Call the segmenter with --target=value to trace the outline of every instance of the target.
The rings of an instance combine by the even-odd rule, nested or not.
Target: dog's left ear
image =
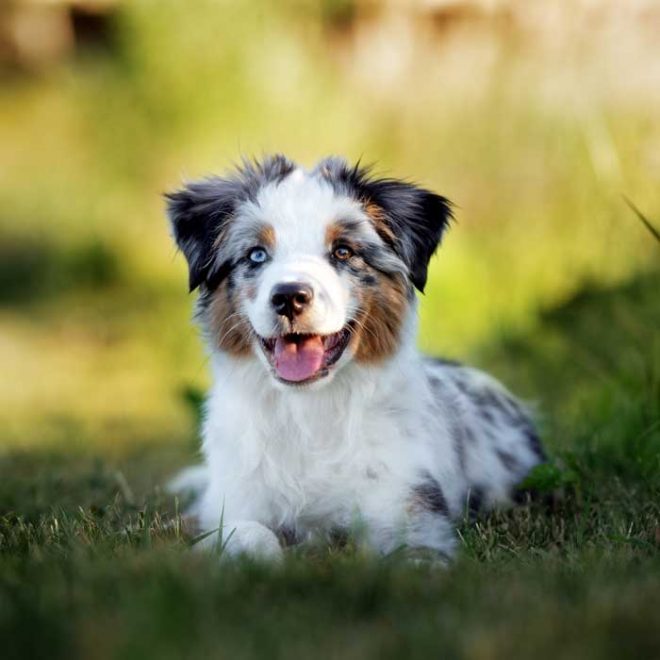
[[[391,178],[373,178],[369,168],[358,165],[351,167],[341,158],[330,157],[320,163],[318,169],[329,181],[335,182],[362,201],[368,211],[375,208],[375,228],[408,267],[411,283],[423,293],[427,279],[428,264],[452,218],[451,202],[446,198],[408,182]]]
[[[366,182],[363,189],[371,203],[382,209],[384,219],[394,237],[393,248],[408,267],[411,281],[420,292],[424,291],[427,279],[429,262],[452,218],[451,202],[444,197],[410,183],[394,179],[374,179]]]

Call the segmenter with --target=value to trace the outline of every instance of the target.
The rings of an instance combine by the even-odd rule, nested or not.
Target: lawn
[[[396,555],[379,561],[351,546],[292,550],[281,568],[192,553],[173,500],[161,490],[167,474],[193,453],[175,445],[150,447],[113,461],[88,451],[17,451],[2,458],[0,491],[0,629],[4,657],[122,657],[341,657],[588,658],[655,657],[660,651],[660,344],[657,331],[660,320],[660,276],[656,270],[613,288],[588,287],[560,306],[543,312],[531,339],[524,334],[502,338],[485,347],[479,361],[540,400],[543,434],[552,459],[530,479],[544,496],[515,510],[483,516],[460,526],[460,555],[448,569],[409,565]]]
[[[629,197],[656,230],[660,225],[660,71],[651,19],[608,26],[607,12],[587,30],[570,11],[561,30],[506,17],[396,15],[395,28],[373,3],[355,0],[220,2],[181,3],[117,2],[100,45],[83,40],[69,56],[37,71],[5,72],[0,51],[0,652],[1,658],[298,657],[587,658],[660,657],[660,250],[656,238],[624,200]],[[179,516],[184,506],[165,493],[164,484],[181,467],[196,461],[200,403],[208,383],[207,362],[191,320],[184,261],[168,237],[162,194],[189,178],[220,170],[241,155],[282,150],[307,165],[330,152],[377,162],[377,171],[418,181],[455,201],[456,219],[433,263],[420,310],[420,345],[425,351],[469,362],[492,372],[537,407],[541,433],[551,459],[528,480],[539,496],[517,509],[463,521],[456,563],[443,569],[366,556],[354,545],[292,549],[280,568],[193,553]]]

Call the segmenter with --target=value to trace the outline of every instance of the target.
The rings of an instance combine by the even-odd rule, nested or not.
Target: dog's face
[[[200,287],[199,315],[212,347],[239,357],[257,356],[279,384],[301,386],[329,381],[334,373],[351,360],[367,363],[383,360],[397,351],[403,322],[414,295],[414,287],[423,290],[429,261],[451,216],[448,201],[413,185],[390,179],[371,179],[367,170],[349,166],[340,159],[326,159],[309,172],[299,168],[282,156],[275,156],[258,163],[247,163],[231,177],[202,180],[168,196],[170,216],[176,241],[188,260],[191,290]]]

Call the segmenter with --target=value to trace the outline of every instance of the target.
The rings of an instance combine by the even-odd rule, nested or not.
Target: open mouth
[[[288,334],[271,338],[260,338],[261,345],[277,376],[282,382],[300,384],[310,382],[328,375],[330,367],[338,361],[348,344],[351,336],[350,325],[346,325],[341,331],[330,335],[308,334]]]

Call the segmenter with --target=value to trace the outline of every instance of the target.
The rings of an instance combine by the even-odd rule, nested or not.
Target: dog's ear
[[[330,182],[336,184],[362,201],[370,215],[374,217],[375,228],[408,267],[411,283],[423,293],[427,279],[428,264],[452,218],[451,203],[448,199],[408,182],[390,178],[373,178],[369,168],[358,165],[351,167],[342,159],[331,157],[321,162],[317,170]]]
[[[377,179],[366,182],[365,191],[370,202],[382,210],[382,217],[394,237],[393,248],[408,267],[412,283],[420,292],[424,291],[427,279],[429,261],[436,250],[444,232],[452,219],[451,203],[444,197],[410,183],[394,179]]]
[[[166,195],[168,214],[176,243],[186,257],[189,267],[189,286],[191,292],[203,283],[212,288],[220,283],[230,270],[230,263],[218,263],[216,251],[219,236],[234,214],[238,205],[249,199],[255,200],[260,188],[269,183],[282,181],[295,168],[294,163],[279,153],[257,160],[244,159],[234,172],[224,177],[212,177],[188,184],[180,190]]]
[[[233,213],[239,192],[236,181],[214,177],[190,183],[180,190],[166,195],[168,214],[176,243],[186,257],[189,268],[189,287],[191,292],[204,282],[208,282],[214,270],[214,246],[223,227]]]

